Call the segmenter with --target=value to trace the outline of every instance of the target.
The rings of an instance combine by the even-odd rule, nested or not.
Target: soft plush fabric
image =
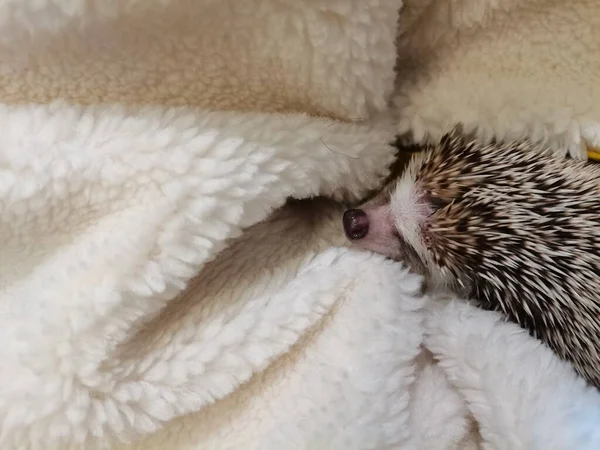
[[[551,146],[561,153],[568,153],[574,157],[583,157],[587,147],[600,147],[600,48],[600,3],[594,0],[576,0],[569,2],[550,0],[407,0],[400,19],[398,45],[398,91],[394,100],[399,109],[398,131],[412,131],[416,140],[437,139],[454,123],[462,122],[467,130],[476,129],[481,138],[528,138]]]
[[[544,346],[496,314],[479,310],[459,299],[428,298],[420,294],[420,279],[400,264],[346,248],[339,220],[344,206],[335,200],[355,201],[381,186],[396,155],[389,143],[399,131],[432,137],[467,109],[484,131],[495,123],[475,107],[497,98],[474,89],[491,75],[482,71],[482,80],[464,77],[465,103],[455,102],[417,79],[417,72],[432,85],[451,86],[457,94],[460,77],[432,60],[438,58],[460,68],[472,47],[485,60],[487,42],[468,32],[471,44],[436,54],[438,43],[416,38],[445,17],[442,0],[408,4],[400,11],[399,92],[393,96],[398,0],[0,0],[0,18],[0,256],[0,446],[1,450],[114,448],[119,450],[456,449],[600,449],[600,397]],[[526,20],[519,2],[481,3],[454,1],[448,12],[481,11],[469,21],[449,20],[455,26],[472,25],[480,32],[498,16]],[[542,83],[554,83],[548,72],[556,64],[545,51],[555,15],[539,11],[538,48],[526,47]],[[570,100],[587,81],[589,100],[600,96],[589,77],[559,83]],[[563,39],[585,42],[580,23],[565,21]],[[409,47],[430,49],[431,65],[405,58]],[[496,85],[518,88],[524,77],[508,81],[500,73]],[[533,135],[544,109],[522,125]],[[574,2],[560,10],[578,9],[587,21],[586,2]],[[494,57],[508,71],[513,61],[501,52]],[[514,35],[501,33],[509,49]],[[592,108],[584,119],[594,122]],[[400,108],[387,110],[393,99]]]
[[[297,112],[359,120],[384,107],[393,87],[394,39],[400,0],[330,1],[310,0],[2,0],[0,4],[1,45],[0,92],[4,101],[9,103],[46,102],[59,98],[78,104],[106,103],[171,106],[200,106],[214,109],[257,110],[265,112]]]

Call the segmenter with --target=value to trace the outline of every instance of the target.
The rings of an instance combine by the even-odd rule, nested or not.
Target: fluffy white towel
[[[399,127],[384,109],[393,89],[397,0],[6,0],[0,1],[0,130],[0,401],[0,448],[7,450],[93,448],[202,450],[209,449],[597,449],[600,445],[600,394],[584,386],[567,365],[517,327],[458,300],[428,299],[418,295],[419,279],[399,264],[345,248],[340,226],[341,205],[326,199],[285,202],[288,197],[356,199],[379,185],[395,155],[389,143]],[[356,125],[345,121],[368,117]]]

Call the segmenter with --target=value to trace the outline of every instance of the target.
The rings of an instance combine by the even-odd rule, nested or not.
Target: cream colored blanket
[[[458,119],[488,135],[521,134],[542,139],[577,156],[599,136],[600,72],[600,7],[591,1],[413,0],[402,6],[398,0],[0,0],[0,367],[0,446],[2,450],[107,448],[151,450],[424,449],[600,449],[600,395],[575,377],[574,371],[519,328],[459,300],[419,297],[419,280],[400,264],[347,249],[340,227],[341,201],[357,200],[380,185],[396,155],[388,144],[398,132],[413,131],[417,138],[434,138]],[[396,50],[400,56],[394,95]]]

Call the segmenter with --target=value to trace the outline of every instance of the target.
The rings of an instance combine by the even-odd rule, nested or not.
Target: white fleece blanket
[[[325,199],[284,202],[318,195],[340,200],[358,199],[381,183],[395,157],[389,143],[409,119],[409,103],[394,114],[384,110],[393,90],[397,0],[202,0],[1,0],[0,5],[0,223],[0,444],[2,450],[105,448],[157,450],[418,449],[600,449],[600,395],[576,377],[573,370],[519,328],[459,300],[419,297],[419,279],[399,264],[345,248],[340,225],[341,204]],[[405,8],[407,20],[424,11]]]

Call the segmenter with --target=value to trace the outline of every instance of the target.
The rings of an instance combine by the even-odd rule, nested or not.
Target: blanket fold
[[[147,418],[148,424],[193,410],[189,395],[170,393],[178,407],[166,404],[155,395],[166,395],[167,389],[149,389],[154,382],[162,383],[165,376],[176,376],[175,387],[191,378],[196,368],[181,363],[181,373],[137,352],[133,362],[115,360],[119,347],[157,314],[178,291],[242,229],[264,219],[289,196],[339,195],[349,188],[355,195],[375,187],[394,157],[389,128],[364,125],[340,124],[298,116],[241,115],[170,110],[125,112],[117,108],[71,108],[63,104],[43,108],[6,108],[0,112],[0,122],[7,131],[3,136],[4,148],[0,161],[5,170],[1,234],[4,247],[0,266],[7,323],[2,329],[3,341],[12,343],[2,354],[9,370],[1,372],[5,425],[30,424],[63,418],[66,428],[71,415],[103,434],[105,426],[120,432],[133,425],[125,423],[132,399],[164,412]],[[55,389],[30,396],[31,386],[50,382],[71,387],[57,399]],[[146,389],[131,380],[133,370],[143,372]],[[102,421],[108,407],[119,416],[114,423]],[[198,346],[218,331],[209,327],[205,338],[199,337]],[[105,400],[92,400],[101,391]]]

